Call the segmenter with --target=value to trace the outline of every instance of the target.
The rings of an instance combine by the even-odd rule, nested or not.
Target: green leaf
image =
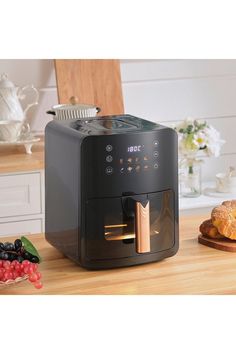
[[[34,256],[37,256],[39,258],[39,262],[41,262],[41,258],[37,250],[31,242],[31,241],[24,236],[22,236],[21,239],[22,242],[25,250]]]

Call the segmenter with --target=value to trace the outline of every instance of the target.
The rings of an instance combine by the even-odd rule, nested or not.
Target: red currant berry
[[[37,279],[37,280],[41,279],[41,273],[37,271],[36,273]]]
[[[34,268],[30,265],[28,270],[28,274],[33,274],[34,272]]]
[[[43,285],[42,284],[42,283],[37,281],[37,282],[34,283],[34,285],[36,289],[41,289]]]
[[[29,275],[29,281],[32,282],[36,282],[38,279],[37,274],[35,273],[33,273]]]
[[[30,265],[30,261],[28,260],[24,260],[22,263],[23,266],[27,266]]]
[[[13,279],[13,275],[12,271],[7,269],[4,275],[5,279],[8,280]]]
[[[13,275],[13,278],[14,280],[19,277],[19,273],[15,270],[12,271]]]
[[[19,264],[20,263],[16,260],[14,260],[10,263],[12,264],[10,265],[15,267],[17,265],[15,264]]]
[[[29,268],[29,266],[25,266],[23,269],[24,273],[27,274],[28,274]]]
[[[34,272],[38,269],[38,264],[37,263],[32,263],[31,266],[32,268],[33,266]]]
[[[15,265],[15,270],[19,272],[20,270],[21,272],[21,265],[19,263]]]
[[[9,261],[5,261],[3,265],[3,266],[5,269],[9,269],[11,264],[11,262]]]

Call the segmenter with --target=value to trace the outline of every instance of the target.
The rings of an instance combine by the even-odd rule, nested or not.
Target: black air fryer
[[[100,269],[134,265],[157,261],[175,254],[178,249],[178,218],[177,135],[174,130],[130,115],[119,115],[83,119],[72,121],[51,121],[46,128],[46,240],[70,258],[85,268]]]

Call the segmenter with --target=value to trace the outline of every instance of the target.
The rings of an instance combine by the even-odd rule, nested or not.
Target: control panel
[[[81,147],[82,156],[81,163],[81,176],[86,186],[84,194],[88,198],[100,198],[119,197],[123,195],[153,193],[161,190],[172,189],[172,186],[175,182],[178,169],[177,163],[178,159],[177,135],[175,131],[167,127],[163,127],[154,131],[145,131],[134,133],[129,132],[120,134],[91,136],[85,139]]]
[[[104,152],[105,167],[104,171],[106,175],[111,175],[115,173],[118,173],[122,175],[127,174],[134,174],[143,172],[147,172],[153,170],[157,170],[159,167],[159,148],[159,140],[154,140],[144,144],[130,145],[122,146],[122,150],[119,146],[119,150],[115,145],[109,144],[105,145]]]

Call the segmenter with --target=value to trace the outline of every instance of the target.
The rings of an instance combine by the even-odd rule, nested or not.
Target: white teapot
[[[0,77],[0,121],[6,120],[13,121],[11,120],[18,121],[24,121],[25,115],[29,108],[33,106],[38,104],[39,95],[38,91],[33,85],[29,85],[22,88],[15,86],[8,78],[7,74],[2,74]],[[28,90],[34,91],[34,95],[35,97],[33,102],[27,105],[24,111],[19,101],[26,97],[26,91],[30,91]]]

